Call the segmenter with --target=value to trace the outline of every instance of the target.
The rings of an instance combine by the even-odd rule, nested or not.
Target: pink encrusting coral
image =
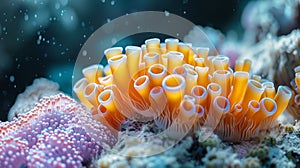
[[[115,138],[107,128],[91,118],[91,114],[81,105],[74,100],[62,94],[57,95],[41,99],[40,102],[31,111],[22,114],[17,118],[10,122],[0,122],[0,167],[79,167],[89,164],[95,156],[100,155],[104,145],[112,146],[116,142]]]

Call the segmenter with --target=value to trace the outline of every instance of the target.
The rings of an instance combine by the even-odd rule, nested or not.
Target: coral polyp
[[[89,108],[92,112],[94,119],[106,124],[111,130],[119,131],[122,120],[129,118],[136,118],[146,120],[153,119],[157,126],[167,131],[170,136],[177,138],[191,131],[195,131],[201,127],[209,127],[224,140],[235,141],[246,140],[258,134],[261,130],[265,130],[275,125],[276,120],[284,111],[288,104],[292,94],[289,88],[284,86],[278,86],[277,93],[274,84],[255,75],[251,78],[249,74],[251,69],[251,61],[247,59],[243,60],[237,60],[234,70],[230,68],[230,59],[223,55],[209,56],[209,48],[195,47],[188,43],[181,42],[177,39],[166,39],[164,44],[157,37],[145,41],[142,47],[134,46],[125,47],[125,54],[122,54],[123,49],[119,47],[109,48],[105,52],[109,67],[104,68],[100,65],[92,65],[83,70],[84,77],[75,84],[74,90],[81,102]]]

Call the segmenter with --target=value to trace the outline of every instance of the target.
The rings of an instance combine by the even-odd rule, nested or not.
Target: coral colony
[[[10,122],[4,122],[0,123],[0,167],[74,167],[79,167],[85,164],[89,165],[93,158],[96,154],[100,154],[104,146],[108,145],[112,146],[117,140],[111,134],[109,130],[98,122],[92,119],[92,116],[87,112],[85,108],[72,99],[62,94],[58,94],[47,98],[43,98],[33,109],[26,113],[22,114],[17,118]]]
[[[187,132],[196,130],[203,126],[212,128],[216,134],[224,140],[233,141],[247,140],[256,135],[262,130],[266,130],[276,124],[276,120],[285,110],[292,95],[291,90],[285,86],[279,86],[277,92],[273,83],[255,76],[249,77],[251,60],[237,60],[234,71],[229,66],[229,58],[223,55],[209,56],[209,48],[193,48],[191,44],[182,43],[175,39],[167,39],[162,44],[158,38],[147,39],[142,47],[132,46],[127,46],[123,55],[121,47],[108,48],[105,53],[109,65],[103,68],[102,65],[92,65],[82,70],[84,77],[75,84],[74,90],[83,104],[93,111],[93,117],[107,126],[111,131],[120,130],[122,120],[136,116],[153,117],[157,126],[168,131],[169,135],[174,138]]]
[[[292,87],[280,85],[277,90],[272,82],[257,75],[249,75],[252,63],[250,59],[237,59],[233,70],[230,66],[230,58],[224,55],[211,56],[208,48],[198,47],[193,47],[191,43],[183,43],[176,39],[168,38],[162,44],[158,38],[147,39],[141,47],[135,46],[127,46],[123,54],[123,47],[115,47],[107,49],[104,53],[108,61],[108,65],[104,66],[97,64],[88,66],[82,70],[84,77],[75,84],[73,89],[83,105],[58,91],[58,86],[45,79],[38,79],[19,97],[10,115],[10,122],[0,122],[0,167],[130,167],[155,167],[159,166],[172,167],[204,165],[210,167],[230,166],[239,167],[253,167],[277,165],[284,167],[292,167],[299,166],[299,157],[297,153],[297,143],[292,143],[287,147],[282,144],[298,136],[299,132],[299,122],[295,126],[287,125],[282,129],[277,119],[287,108],[295,111],[293,116],[297,118],[299,99],[300,72],[299,67],[295,67],[295,79],[291,82]],[[178,144],[169,149],[167,144],[180,139]],[[165,132],[165,137],[158,137],[153,139],[154,134]],[[47,83],[49,84],[42,93],[40,87]],[[275,146],[282,145],[285,152]],[[149,156],[135,159],[134,156]],[[128,136],[133,132],[137,136]],[[295,99],[289,104],[291,98]],[[299,48],[300,40],[296,47]]]

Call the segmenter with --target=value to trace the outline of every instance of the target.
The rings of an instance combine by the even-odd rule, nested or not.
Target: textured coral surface
[[[0,122],[0,167],[80,167],[84,165],[89,164],[94,157],[100,154],[104,146],[114,144],[116,140],[115,139],[106,128],[96,121],[93,120],[91,116],[84,107],[79,104],[74,100],[62,94],[57,95],[41,99],[40,101],[33,109],[26,113],[21,114],[18,118],[14,118],[12,122]]]

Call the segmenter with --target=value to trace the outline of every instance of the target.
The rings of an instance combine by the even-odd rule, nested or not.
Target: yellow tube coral
[[[187,69],[185,67],[181,66],[178,66],[174,68],[174,72],[172,73],[180,75],[184,77],[186,77],[187,73]]]
[[[228,98],[231,103],[231,108],[233,108],[237,103],[241,103],[241,102],[243,99],[246,92],[247,87],[248,83],[249,74],[246,72],[235,72],[234,74],[233,87],[231,92]]]
[[[104,51],[104,53],[108,61],[111,57],[122,54],[123,50],[123,48],[121,47],[111,47],[113,48],[109,48]]]
[[[245,96],[242,102],[242,105],[243,109],[247,109],[248,103],[252,100],[260,101],[258,100],[260,100],[262,95],[264,91],[264,87],[258,82],[254,80],[249,80],[248,83],[245,95],[248,95],[246,96]]]
[[[205,47],[198,47],[196,48],[197,54],[197,55],[199,58],[203,58],[205,62],[206,63],[209,52],[209,48]],[[207,67],[207,64],[206,65]]]
[[[222,96],[216,96],[213,100],[206,118],[204,125],[212,128],[217,127],[217,126],[221,119],[223,115],[229,112],[230,108],[230,103],[228,99],[226,97]]]
[[[195,64],[195,66],[202,67],[204,67],[205,66],[205,62],[204,58],[194,58]]]
[[[189,56],[190,48],[186,43],[181,43],[181,41],[178,45],[178,51],[182,53],[184,56],[184,63],[188,63]]]
[[[244,61],[242,60],[237,60],[235,63],[235,72],[242,71],[243,71],[243,69]]]
[[[209,75],[208,77],[209,73],[209,68],[207,67],[198,67],[198,65],[195,69],[195,70],[198,74],[198,77],[197,84],[202,86],[207,87],[207,86],[210,82]]]
[[[260,110],[257,112],[252,116],[252,121],[253,119],[256,123],[256,126],[258,126],[260,122],[267,118],[267,117],[271,116],[275,114],[277,110],[277,106],[275,101],[273,99],[267,98],[263,98],[260,102]]]
[[[162,82],[162,86],[166,94],[167,100],[168,98],[169,107],[171,107],[171,111],[172,110],[176,108],[180,105],[181,100],[183,99],[186,83],[185,84],[185,79],[181,76],[176,74],[172,74],[165,77]]]
[[[166,44],[165,43],[161,43],[160,46],[161,50],[161,54],[166,54],[167,52],[166,48]]]
[[[91,83],[98,83],[98,78],[103,76],[103,66],[98,64],[94,64],[96,65],[92,65],[87,67],[82,70],[82,72],[84,76],[90,84]]]
[[[197,72],[191,69],[189,69],[188,68],[187,73],[185,78],[186,82],[185,94],[189,95],[193,94],[191,92],[193,87],[197,85],[198,76]]]
[[[125,118],[119,111],[116,106],[115,103],[114,99],[115,99],[114,93],[112,90],[108,89],[100,93],[99,97],[98,95],[98,100],[100,104],[104,106],[108,111],[110,113],[109,118],[109,119],[108,123],[114,128],[118,130],[120,129],[120,125],[121,123]]]
[[[221,95],[227,97],[231,90],[230,79],[231,73],[227,70],[216,70],[213,74],[212,78],[212,82],[217,83],[221,86],[222,90],[222,91]]]
[[[271,82],[265,82],[262,84],[265,89],[263,96],[264,97],[268,97],[273,99],[275,95],[276,91],[275,93],[275,88],[273,83]]]
[[[85,89],[88,84],[88,80],[87,82],[86,78],[83,78],[78,81],[76,83],[73,88],[73,90],[76,94],[78,98],[82,103],[83,104],[89,109],[91,109],[93,106],[84,96]]]
[[[160,44],[160,39],[156,38],[150,38],[152,39],[147,39],[145,42],[147,50],[147,52],[153,52],[159,54],[161,53]]]
[[[98,81],[101,85],[108,86],[112,84],[113,84],[113,76],[111,75],[106,75],[108,76],[98,78]]]
[[[272,118],[276,119],[278,116],[282,114],[288,105],[289,103],[290,98],[292,97],[292,93],[290,89],[286,86],[280,86],[279,85],[278,90],[274,98],[275,101],[277,105],[277,110],[275,114],[271,116],[273,117]]]
[[[103,70],[105,75],[108,76],[106,75],[111,75],[112,74],[109,64],[107,64],[104,68]]]
[[[178,51],[178,46],[179,40],[178,39],[168,38],[169,39],[165,39],[166,46],[166,50],[167,52],[174,51]]]
[[[158,64],[159,62],[159,54],[155,52],[149,52],[145,54],[144,57],[145,63],[145,67],[148,68],[152,65],[154,64]]]
[[[249,59],[245,59],[243,65],[243,71],[248,72],[250,72],[252,61]]]
[[[108,64],[110,65],[112,71],[114,83],[115,84],[119,87],[122,92],[127,93],[128,93],[128,88],[131,77],[130,76],[127,64],[127,56],[125,55],[118,55],[112,57],[108,60]]]
[[[191,91],[191,95],[194,96],[196,101],[195,102],[203,107],[205,107],[207,100],[207,92],[205,87],[198,85],[197,85],[193,87]]]
[[[141,56],[142,52],[140,47],[134,46],[128,46],[125,48],[127,59],[129,72],[132,77],[139,69],[139,66],[141,58]]]
[[[229,58],[227,56],[219,55],[217,56],[213,58],[212,57],[212,61],[214,68],[215,72],[217,70],[228,70],[229,64]]]
[[[166,67],[161,64],[153,64],[153,65],[149,67],[148,72],[149,77],[150,81],[153,86],[161,86],[163,78],[167,75]]]
[[[203,126],[213,131],[224,140],[235,141],[246,140],[252,137],[276,124],[276,119],[288,106],[292,93],[287,87],[280,86],[276,94],[274,84],[258,75],[253,75],[251,80],[249,74],[252,61],[248,59],[236,61],[235,72],[229,67],[229,57],[221,55],[215,56],[209,56],[209,48],[199,47],[192,47],[192,44],[179,42],[179,39],[166,39],[164,44],[157,38],[147,39],[141,47],[129,46],[125,48],[126,55],[122,54],[122,47],[116,47],[108,49],[104,53],[108,59],[108,66],[93,65],[83,69],[84,78],[78,81],[73,89],[82,103],[90,109],[94,119],[104,123],[116,133],[120,128],[121,121],[128,118],[146,121],[153,119],[155,124],[173,138],[183,137],[192,128],[192,132]],[[296,92],[293,105],[300,105],[299,87],[300,83],[300,66],[294,69],[296,74],[294,87]]]
[[[167,53],[168,60],[167,63],[167,68],[168,72],[172,73],[177,66],[181,66],[183,63],[184,55],[182,53],[175,51],[171,51]]]
[[[135,80],[134,85],[134,87],[139,94],[147,101],[149,100],[150,86],[150,80],[148,76],[146,75],[144,75],[139,77]]]
[[[221,95],[222,91],[222,87],[219,84],[215,83],[210,83],[207,87],[207,92],[208,94],[206,106],[207,108],[211,107],[212,102],[213,102],[216,97]]]
[[[260,110],[260,104],[259,102],[255,100],[251,100],[248,105],[248,108],[245,114],[245,116],[248,120],[249,119],[256,113]]]
[[[99,94],[103,91],[104,86],[103,85],[99,85],[95,83],[90,83],[85,87],[84,94],[85,99],[89,101],[94,107],[97,107],[99,105],[98,98]]]
[[[166,105],[167,105],[167,99],[163,89],[161,86],[155,86],[157,87],[153,87],[150,92],[150,102],[152,109],[153,107],[154,117],[158,117],[163,111],[164,110]]]

